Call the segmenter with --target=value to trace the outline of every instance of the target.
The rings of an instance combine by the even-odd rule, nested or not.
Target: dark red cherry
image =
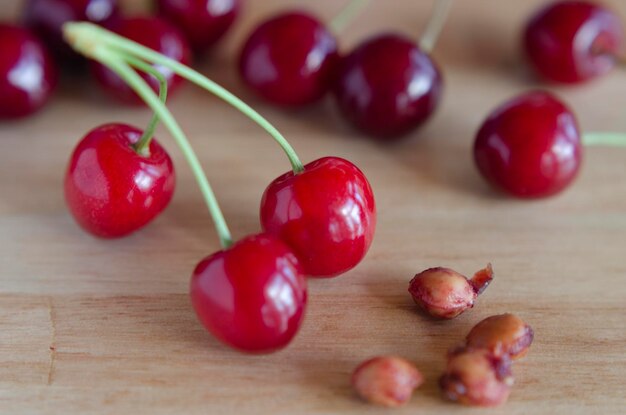
[[[576,177],[581,163],[582,153],[580,134],[575,116],[567,106],[548,92],[536,91],[517,96],[499,107],[485,120],[477,135],[474,147],[474,159],[481,173],[495,187],[520,198],[538,198],[553,195],[565,189]]]
[[[353,126],[367,134],[384,140],[398,137],[408,133],[424,123],[435,109],[439,100],[442,87],[442,79],[439,71],[432,59],[411,40],[397,34],[384,34],[367,40],[342,59],[334,89],[334,94],[340,111]]]
[[[118,18],[119,14],[117,0],[26,0],[24,7],[23,16],[25,24],[36,32],[39,36],[54,52],[57,56],[63,59],[78,59],[78,56],[64,40],[62,33],[62,27],[64,23],[72,21],[85,21],[105,26],[109,25]]]
[[[539,74],[550,81],[566,83],[578,83],[600,76],[610,71],[624,52],[626,44],[624,27],[620,18],[608,9],[586,1],[559,1],[547,5],[539,10],[530,20],[525,30],[524,39],[525,51],[532,65]]]
[[[190,64],[190,50],[186,40],[178,30],[168,22],[156,17],[136,17],[120,19],[111,29],[119,34],[156,51],[183,64]],[[138,105],[143,103],[139,96],[116,74],[102,64],[94,62],[92,66],[92,70],[96,79],[105,92],[127,104]],[[183,79],[167,68],[159,65],[153,65],[167,78],[169,95],[182,84]],[[159,89],[159,83],[156,78],[141,72],[142,77],[148,82],[156,93]]]
[[[260,213],[261,222],[265,231],[278,236],[290,245],[303,265],[306,274],[318,277],[328,277],[335,276],[354,267],[363,259],[371,244],[374,235],[376,222],[376,212],[373,192],[364,174],[353,164],[346,160],[335,157],[325,157],[307,164],[303,172],[296,174],[289,172],[275,179],[266,189],[262,199]]]
[[[92,130],[77,145],[71,157],[65,177],[65,196],[68,208],[79,225],[89,232],[97,236],[107,238],[121,237],[137,230],[147,224],[166,208],[173,195],[175,184],[174,167],[168,154],[154,138],[150,141],[149,154],[143,155],[138,154],[133,147],[143,133],[139,129],[123,124],[107,124]]]
[[[48,101],[57,83],[57,69],[52,59],[41,42],[26,29],[5,24],[0,24],[0,119],[12,119],[27,116],[37,111]]]
[[[263,234],[246,237],[229,248],[210,255],[198,264],[192,276],[190,292],[192,304],[199,319],[208,330],[223,343],[242,351],[253,353],[268,353],[285,347],[295,336],[303,320],[307,298],[306,281],[296,257],[288,246],[280,240],[268,235]]]
[[[240,74],[244,82],[259,95],[273,104],[289,107],[298,107],[313,103],[321,99],[329,89],[338,58],[336,39],[318,19],[302,12],[294,11],[280,14],[266,21],[256,28],[249,37],[242,50],[239,63]]]
[[[160,16],[168,20],[183,32],[194,50],[199,53],[207,50],[217,42],[229,29],[238,15],[240,7],[240,0],[156,0],[157,6]]]

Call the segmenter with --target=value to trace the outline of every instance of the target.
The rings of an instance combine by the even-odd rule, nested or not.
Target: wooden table
[[[364,139],[341,123],[331,101],[303,112],[286,112],[269,107],[242,88],[233,69],[237,48],[255,21],[297,2],[249,0],[246,13],[224,45],[200,69],[250,102],[282,130],[306,161],[329,154],[347,157],[363,168],[375,189],[379,210],[379,228],[370,254],[358,268],[335,280],[310,280],[310,303],[303,329],[287,350],[268,356],[245,356],[221,346],[197,323],[187,296],[190,273],[199,259],[218,249],[218,241],[191,173],[169,135],[161,128],[160,137],[174,158],[179,174],[176,196],[165,214],[144,230],[123,240],[105,241],[92,238],[75,226],[64,204],[61,181],[71,149],[84,133],[103,122],[121,121],[143,126],[149,117],[147,110],[125,108],[104,99],[88,79],[66,79],[54,102],[39,115],[23,122],[0,124],[0,414],[297,414],[374,413],[379,411],[358,401],[351,392],[348,375],[361,360],[377,354],[397,354],[413,360],[428,379],[407,407],[394,413],[484,413],[442,401],[436,386],[447,349],[460,341],[471,326],[488,315],[513,311],[534,326],[537,338],[527,358],[515,365],[516,385],[507,405],[491,414],[623,414],[626,409],[626,305],[626,149],[588,148],[582,173],[573,186],[558,197],[528,203],[495,195],[481,180],[471,160],[470,149],[477,126],[493,107],[522,90],[541,86],[526,72],[519,56],[518,35],[525,18],[543,1],[462,0],[457,5],[434,55],[445,73],[446,89],[441,107],[428,125],[397,145],[383,146]],[[236,237],[259,231],[257,211],[261,193],[269,181],[290,167],[267,135],[231,108],[190,86],[171,101],[171,107],[190,136],[210,177]],[[470,312],[450,322],[434,322],[417,311],[406,291],[409,278],[426,267],[443,265],[469,274],[492,261],[498,277]],[[623,69],[586,86],[554,89],[576,110],[585,131],[626,131],[626,73]],[[428,16],[429,1],[375,2],[340,38],[345,50],[368,35],[390,27],[417,37]],[[341,6],[336,1],[319,0],[309,5],[327,19]],[[8,0],[0,12],[3,19],[16,16],[20,0]],[[626,16],[626,2],[613,0],[612,5]],[[121,1],[139,11],[141,4]]]

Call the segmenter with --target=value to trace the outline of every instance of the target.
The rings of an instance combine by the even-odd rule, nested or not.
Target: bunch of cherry
[[[85,66],[85,61],[63,41],[62,24],[73,21],[83,21],[100,25],[147,46],[183,63],[191,61],[191,50],[199,54],[206,52],[225,34],[239,13],[239,0],[204,0],[198,1],[154,0],[153,5],[157,12],[157,16],[122,16],[117,0],[25,0],[22,16],[23,26],[0,24],[0,119],[10,119],[21,118],[35,113],[48,102],[57,84],[60,67],[75,72]],[[137,104],[142,103],[125,83],[101,66],[93,64],[90,69],[98,85],[108,94],[127,104]],[[164,70],[171,92],[180,85],[182,79]],[[154,77],[146,77],[156,91],[158,86]]]
[[[373,192],[364,174],[351,162],[335,157],[325,157],[304,165],[286,139],[264,118],[228,91],[187,66],[182,61],[99,26],[83,22],[74,22],[63,25],[63,36],[75,50],[88,57],[107,79],[115,79],[129,91],[124,96],[146,103],[155,113],[145,130],[122,124],[107,124],[90,131],[74,149],[65,177],[65,196],[70,212],[81,227],[88,232],[103,238],[117,238],[135,232],[156,218],[169,204],[175,188],[175,168],[167,152],[153,136],[156,123],[163,122],[185,156],[197,180],[215,224],[223,249],[203,259],[194,270],[190,288],[192,304],[200,320],[212,334],[226,344],[244,352],[265,353],[285,347],[296,334],[302,322],[307,301],[306,276],[323,278],[337,276],[355,267],[364,257],[372,242],[376,223],[376,212]],[[166,107],[167,92],[173,78],[187,79],[236,107],[265,129],[283,149],[293,169],[271,182],[266,189],[260,204],[260,219],[262,232],[234,242],[211,186],[182,129]]]

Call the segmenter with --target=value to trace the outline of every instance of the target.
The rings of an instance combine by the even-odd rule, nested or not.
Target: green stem
[[[591,133],[585,133],[582,138],[583,144],[589,146],[605,146],[622,147],[626,147],[626,134],[621,133],[607,132],[593,132]]]
[[[159,99],[165,106],[167,99],[167,94],[168,84],[163,74],[151,65],[144,62],[131,56],[125,56],[124,58],[129,64],[138,69],[155,77],[159,83]],[[154,113],[140,140],[134,145],[135,150],[140,154],[149,155],[149,144],[154,135],[155,129],[159,121],[158,114]]]
[[[442,30],[454,0],[432,0],[435,2],[433,11],[425,30],[419,41],[419,45],[422,50],[428,54],[431,53]]]
[[[331,21],[328,25],[331,31],[335,33],[338,33],[344,30],[349,23],[353,21],[358,14],[369,4],[369,0],[351,0]]]
[[[162,121],[176,141],[187,160],[198,183],[216,227],[222,247],[227,248],[232,245],[232,238],[226,222],[219,205],[201,165],[186,136],[166,106],[159,100],[154,92],[142,78],[120,57],[104,48],[95,49],[90,56],[96,59],[118,74],[146,103]]]
[[[294,149],[276,128],[258,113],[240,99],[227,90],[196,71],[182,64],[155,51],[105,29],[89,23],[75,23],[64,24],[64,35],[72,46],[88,56],[92,55],[100,48],[106,48],[117,49],[118,53],[129,54],[146,61],[164,66],[186,79],[217,96],[242,112],[268,132],[281,147],[289,159],[294,173],[301,173],[304,168]]]

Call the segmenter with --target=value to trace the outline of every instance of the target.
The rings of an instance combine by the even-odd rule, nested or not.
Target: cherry
[[[320,21],[309,14],[294,11],[280,14],[264,22],[251,33],[242,50],[239,63],[240,74],[244,82],[261,97],[274,104],[287,107],[299,107],[318,101],[324,96],[330,87],[331,79],[339,58],[336,39]]]
[[[55,55],[63,59],[69,58],[76,60],[78,56],[63,39],[62,32],[62,27],[64,23],[72,21],[86,21],[106,26],[116,20],[118,16],[118,9],[117,0],[27,0],[24,7],[23,16],[25,24],[34,30],[45,43],[54,51]]]
[[[495,187],[521,198],[536,198],[550,196],[563,190],[573,181],[579,171],[582,155],[580,134],[575,116],[567,106],[551,94],[541,91],[535,91],[518,96],[498,107],[484,122],[477,135],[474,146],[474,158],[481,174]]]
[[[192,276],[190,292],[193,307],[202,324],[218,339],[228,345],[243,351],[254,353],[267,353],[283,348],[290,342],[297,332],[302,322],[307,299],[306,280],[302,273],[297,258],[286,244],[273,236],[262,234],[247,237],[228,248],[207,257],[198,264]]]
[[[71,157],[65,178],[65,198],[71,212],[78,224],[87,231],[99,237],[110,238],[123,236],[139,229],[151,221],[167,206],[173,195],[175,184],[174,167],[168,154],[155,139],[150,140],[148,155],[138,154],[132,146],[139,141],[142,133],[139,129],[123,124],[107,124],[92,130],[77,145]]]
[[[296,174],[289,172],[275,179],[266,189],[262,199],[260,213],[262,226],[266,232],[279,236],[293,248],[308,275],[323,277],[335,276],[354,267],[362,260],[370,246],[374,235],[376,220],[376,212],[373,192],[364,174],[353,164],[346,160],[335,157],[325,157],[312,162],[304,166],[304,171]]]
[[[57,83],[57,70],[52,59],[41,42],[26,29],[15,26],[0,24],[0,119],[12,119],[27,116],[39,110],[49,99]]]
[[[379,139],[386,140],[404,135],[424,123],[436,107],[441,94],[442,80],[439,70],[428,54],[424,53],[413,41],[400,35],[392,34],[384,34],[371,38],[363,43],[341,61],[336,82],[333,90],[339,109],[348,121],[356,128]]]
[[[156,17],[136,17],[120,19],[111,29],[118,34],[157,51],[168,57],[184,64],[188,64],[190,60],[190,51],[187,42],[180,32],[168,22]],[[94,62],[92,66],[92,70],[97,81],[107,93],[125,103],[140,106],[143,102],[140,98],[120,77],[100,63]],[[161,65],[154,65],[166,78],[170,94],[180,86],[183,80],[182,78],[169,69]],[[155,91],[159,91],[159,82],[152,76],[142,73],[141,75]]]
[[[579,83],[602,75],[608,72],[614,67],[626,44],[624,28],[619,17],[604,7],[585,1],[560,1],[549,4],[538,11],[527,24],[524,36],[524,46],[529,60],[539,74],[551,81],[566,83]]]
[[[240,0],[156,0],[160,16],[174,24],[185,34],[193,49],[198,53],[206,51],[222,37],[231,26],[239,13],[240,5]]]

